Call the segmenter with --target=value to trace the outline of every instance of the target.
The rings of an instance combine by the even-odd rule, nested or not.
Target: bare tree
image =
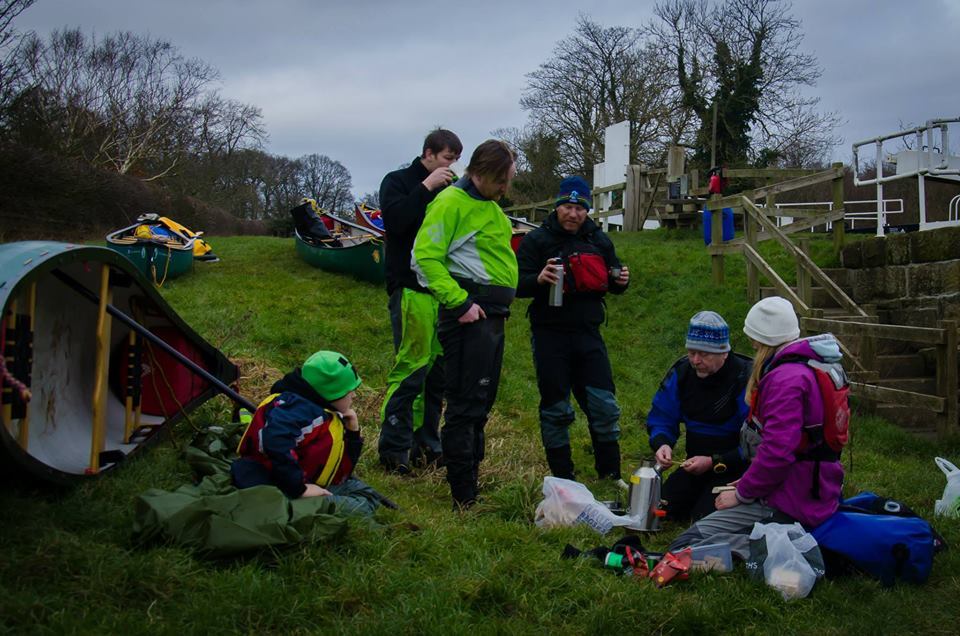
[[[702,165],[710,163],[714,110],[716,114],[717,163],[755,161],[780,163],[812,160],[825,154],[837,141],[832,132],[840,122],[835,113],[817,113],[818,98],[804,96],[802,88],[814,85],[822,72],[814,56],[802,51],[803,36],[799,21],[790,14],[791,4],[778,0],[725,0],[713,5],[706,0],[664,0],[655,6],[656,20],[646,29],[652,40],[672,61],[680,103],[695,114],[699,122],[698,130],[691,137],[697,149],[695,160]]]
[[[197,107],[217,73],[213,68],[197,59],[186,59],[169,43],[125,32],[107,36],[100,40],[85,37],[77,28],[54,32],[46,44],[33,34],[27,38],[19,56],[27,87],[22,93],[21,106],[46,134],[46,142],[69,156],[82,156],[95,165],[109,167],[120,173],[133,173],[151,179],[167,174],[177,163],[191,141]]]
[[[371,208],[380,209],[379,191],[374,191],[362,194],[357,203],[363,204]]]
[[[315,199],[322,208],[334,213],[348,211],[354,203],[351,193],[352,181],[349,171],[339,162],[331,159],[325,155],[312,154],[301,157],[298,161],[303,194]]]
[[[663,65],[656,51],[644,45],[637,30],[625,27],[604,27],[581,15],[573,34],[557,43],[550,59],[528,75],[528,83],[520,102],[541,131],[556,138],[560,155],[559,171],[592,176],[592,166],[602,160],[603,136],[605,127],[623,120],[631,121],[631,159],[636,160],[662,151],[660,147],[668,130],[665,124],[672,108],[668,84],[663,81]]]
[[[0,0],[0,126],[6,122],[6,110],[14,96],[21,82],[19,65],[17,59],[20,44],[22,40],[22,35],[14,29],[12,25],[15,18],[26,9],[33,4],[35,0]]]

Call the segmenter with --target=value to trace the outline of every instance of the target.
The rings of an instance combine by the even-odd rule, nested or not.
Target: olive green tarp
[[[360,480],[352,479],[330,489],[334,496],[289,499],[277,488],[270,486],[238,489],[232,485],[229,474],[231,439],[239,433],[236,425],[226,427],[212,427],[187,450],[187,462],[203,479],[196,485],[184,485],[172,491],[152,489],[140,494],[135,504],[134,539],[141,543],[164,541],[190,548],[207,557],[218,558],[233,556],[257,549],[288,546],[307,541],[326,541],[346,532],[348,516],[370,517],[378,505],[376,493]]]

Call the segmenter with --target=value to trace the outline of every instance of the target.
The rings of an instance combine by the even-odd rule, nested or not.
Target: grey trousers
[[[745,560],[749,557],[749,536],[756,522],[768,520],[779,512],[775,509],[759,502],[748,504],[741,504],[734,507],[716,511],[701,519],[688,528],[671,543],[668,550],[673,552],[687,547],[717,543],[728,543],[734,555]]]

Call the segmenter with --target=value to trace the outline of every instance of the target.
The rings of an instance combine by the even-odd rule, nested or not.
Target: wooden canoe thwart
[[[320,210],[314,200],[306,199],[301,205],[291,210],[295,225],[295,244],[297,253],[301,259],[313,266],[330,272],[348,274],[358,279],[381,285],[385,280],[385,258],[383,237],[368,228]]]
[[[2,397],[0,433],[0,459],[6,467],[55,483],[69,483],[108,470],[151,440],[158,431],[174,423],[218,392],[216,385],[234,382],[238,369],[196,333],[166,303],[149,280],[121,255],[107,248],[48,242],[22,242],[0,245],[0,344]],[[210,380],[205,379],[176,360],[177,354],[195,362]],[[168,354],[166,344],[178,353]]]

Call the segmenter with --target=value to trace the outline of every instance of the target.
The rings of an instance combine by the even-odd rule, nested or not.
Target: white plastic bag
[[[822,561],[816,541],[813,536],[807,533],[799,523],[789,524],[770,523],[766,524],[756,523],[750,535],[751,547],[751,557],[748,563],[757,561],[753,548],[755,543],[765,539],[766,554],[762,561],[763,577],[766,583],[779,591],[785,600],[807,597],[819,577],[823,575],[823,570],[817,571],[808,560],[811,556],[822,566]]]
[[[937,456],[934,461],[946,476],[947,482],[941,499],[935,501],[935,515],[949,517],[960,517],[960,469],[948,460]]]
[[[537,507],[535,514],[535,524],[539,527],[544,528],[582,524],[588,525],[600,534],[606,534],[615,526],[631,524],[632,517],[616,515],[605,506],[597,501],[591,492],[581,483],[565,479],[548,476],[544,478],[543,489],[544,499]]]

